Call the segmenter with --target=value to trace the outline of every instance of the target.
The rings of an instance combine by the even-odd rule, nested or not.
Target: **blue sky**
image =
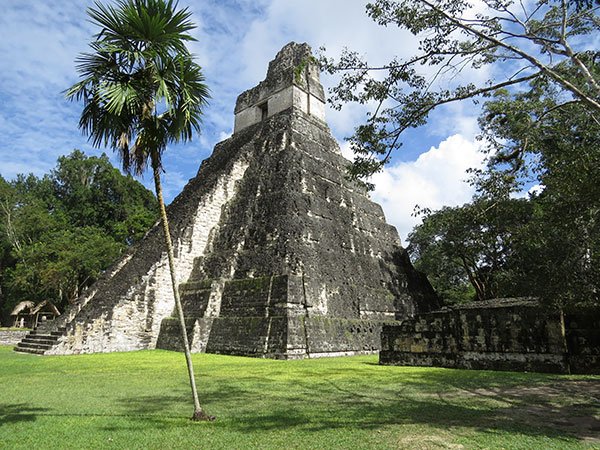
[[[182,190],[186,182],[195,175],[202,160],[209,156],[215,144],[230,135],[233,125],[233,110],[237,95],[264,79],[268,63],[282,46],[291,41],[307,42],[315,49],[325,45],[329,56],[336,56],[344,46],[357,50],[372,62],[384,62],[397,53],[407,55],[416,49],[416,41],[411,35],[396,29],[376,26],[364,13],[365,0],[241,0],[237,1],[181,0],[179,5],[189,7],[198,26],[193,33],[198,40],[189,46],[203,69],[213,97],[206,109],[202,134],[186,145],[169,148],[165,156],[165,191],[168,202]],[[2,0],[0,58],[0,174],[9,180],[19,173],[44,174],[54,166],[57,158],[78,148],[93,156],[106,151],[115,165],[120,164],[110,150],[92,148],[77,127],[81,104],[67,102],[62,92],[77,81],[74,59],[85,50],[96,29],[87,21],[86,8],[94,3],[89,0],[64,0],[53,2],[34,0]],[[432,208],[463,203],[470,198],[471,189],[464,181],[466,168],[481,165],[476,139],[476,112],[467,104],[453,106],[433,116],[428,125],[408,135],[402,151],[396,155],[392,165],[374,179],[377,187],[372,197],[382,205],[389,221],[396,226],[404,239],[417,220],[410,215],[415,205]],[[348,154],[344,140],[364,116],[364,109],[350,104],[341,111],[327,110],[327,121],[343,149]],[[322,81],[326,89],[334,84],[334,79],[323,76]],[[152,184],[149,173],[141,181],[151,189]],[[487,74],[470,74],[478,78]]]

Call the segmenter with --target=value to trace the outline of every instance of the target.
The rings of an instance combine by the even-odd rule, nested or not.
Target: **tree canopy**
[[[561,103],[580,104],[592,115],[600,118],[600,78],[596,69],[599,53],[591,45],[591,38],[599,29],[598,1],[537,0],[530,2],[516,2],[512,0],[485,0],[474,2],[463,0],[377,0],[367,5],[367,14],[381,26],[396,26],[413,34],[418,39],[418,51],[413,55],[373,66],[356,52],[347,49],[337,61],[321,57],[324,68],[333,73],[341,73],[341,81],[332,91],[331,101],[338,107],[347,102],[374,103],[375,107],[368,115],[365,123],[357,127],[350,141],[356,156],[350,175],[358,178],[367,176],[381,169],[402,142],[402,135],[407,129],[423,125],[432,111],[448,103],[489,95],[502,88],[521,87],[534,80],[539,80],[561,91]],[[486,66],[492,69],[488,78],[483,81],[461,81],[461,75],[471,70],[479,71]]]
[[[471,203],[458,207],[447,207],[435,212],[425,212],[424,221],[410,233],[408,250],[415,261],[418,269],[428,274],[433,286],[441,297],[448,303],[459,303],[472,300],[485,300],[502,296],[525,295],[511,274],[518,249],[515,242],[521,228],[531,220],[533,206],[526,199],[494,198],[478,197]]]
[[[564,307],[579,304],[598,304],[600,300],[600,192],[597,181],[600,177],[600,124],[584,105],[577,102],[565,104],[561,101],[561,92],[543,78],[531,82],[529,90],[511,94],[505,90],[498,90],[493,99],[486,103],[480,121],[491,155],[487,169],[475,173],[474,181],[479,191],[472,202],[461,207],[443,209],[436,212],[426,211],[423,224],[415,228],[409,238],[411,251],[418,267],[430,274],[433,282],[444,297],[451,301],[498,296],[524,295],[540,297],[548,304]],[[527,198],[510,198],[524,186],[534,183],[536,188]],[[480,285],[490,285],[491,289],[481,294]]]
[[[511,94],[500,90],[494,99],[486,104],[480,123],[491,149],[490,167],[480,177],[489,178],[490,174],[498,174],[517,183],[536,183],[539,188],[532,201],[535,206],[535,215],[522,234],[519,256],[522,275],[536,294],[561,304],[600,301],[600,188],[597,183],[600,178],[600,123],[595,115],[577,101],[564,104],[560,90],[541,79],[532,82],[528,91]]]
[[[88,157],[76,150],[69,155],[60,157],[55,168],[41,178],[31,175],[20,175],[10,182],[0,177],[0,292],[1,310],[6,316],[15,304],[23,300],[39,301],[50,300],[62,309],[77,298],[82,290],[93,283],[98,277],[126,248],[139,240],[157,219],[157,202],[152,194],[130,176],[124,176],[112,166],[106,155],[98,157]]]

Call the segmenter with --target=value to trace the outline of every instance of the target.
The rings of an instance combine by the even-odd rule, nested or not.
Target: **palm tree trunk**
[[[159,203],[160,213],[164,234],[173,291],[177,314],[180,322],[181,334],[188,371],[194,404],[194,413],[191,419],[197,421],[206,420],[211,421],[215,419],[214,416],[207,415],[203,410],[200,404],[195,381],[193,364],[192,360],[183,311],[180,299],[174,264],[174,255],[168,220],[164,203],[162,188],[160,177],[160,166],[156,162],[155,158],[152,158],[152,164],[156,195]]]

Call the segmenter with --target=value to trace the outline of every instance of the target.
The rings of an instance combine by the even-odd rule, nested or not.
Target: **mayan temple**
[[[426,279],[412,268],[394,227],[386,223],[381,207],[370,200],[365,190],[344,177],[347,164],[325,121],[325,97],[317,66],[312,64],[310,47],[305,44],[289,43],[271,60],[265,80],[237,97],[234,132],[230,138],[216,145],[212,155],[203,162],[197,174],[168,208],[175,249],[176,268],[192,351],[279,358],[295,358],[367,353],[379,350],[382,324],[438,308],[438,301]],[[76,302],[69,312],[40,328],[19,344],[18,350],[44,354],[62,354],[125,351],[156,348],[180,350],[179,323],[175,318],[173,297],[161,227],[156,226]]]

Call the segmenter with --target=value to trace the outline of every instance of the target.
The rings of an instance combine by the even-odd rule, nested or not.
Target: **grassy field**
[[[409,449],[466,448],[545,449],[600,448],[600,377],[571,376],[379,366],[375,356],[295,361],[276,361],[212,355],[194,355],[201,400],[209,413],[218,416],[214,423],[194,423],[189,420],[192,410],[183,354],[163,351],[53,357],[39,357],[14,353],[10,347],[0,347],[0,448],[50,449],[54,448],[235,449],[258,448],[320,449],[337,448],[363,449],[372,448]]]

